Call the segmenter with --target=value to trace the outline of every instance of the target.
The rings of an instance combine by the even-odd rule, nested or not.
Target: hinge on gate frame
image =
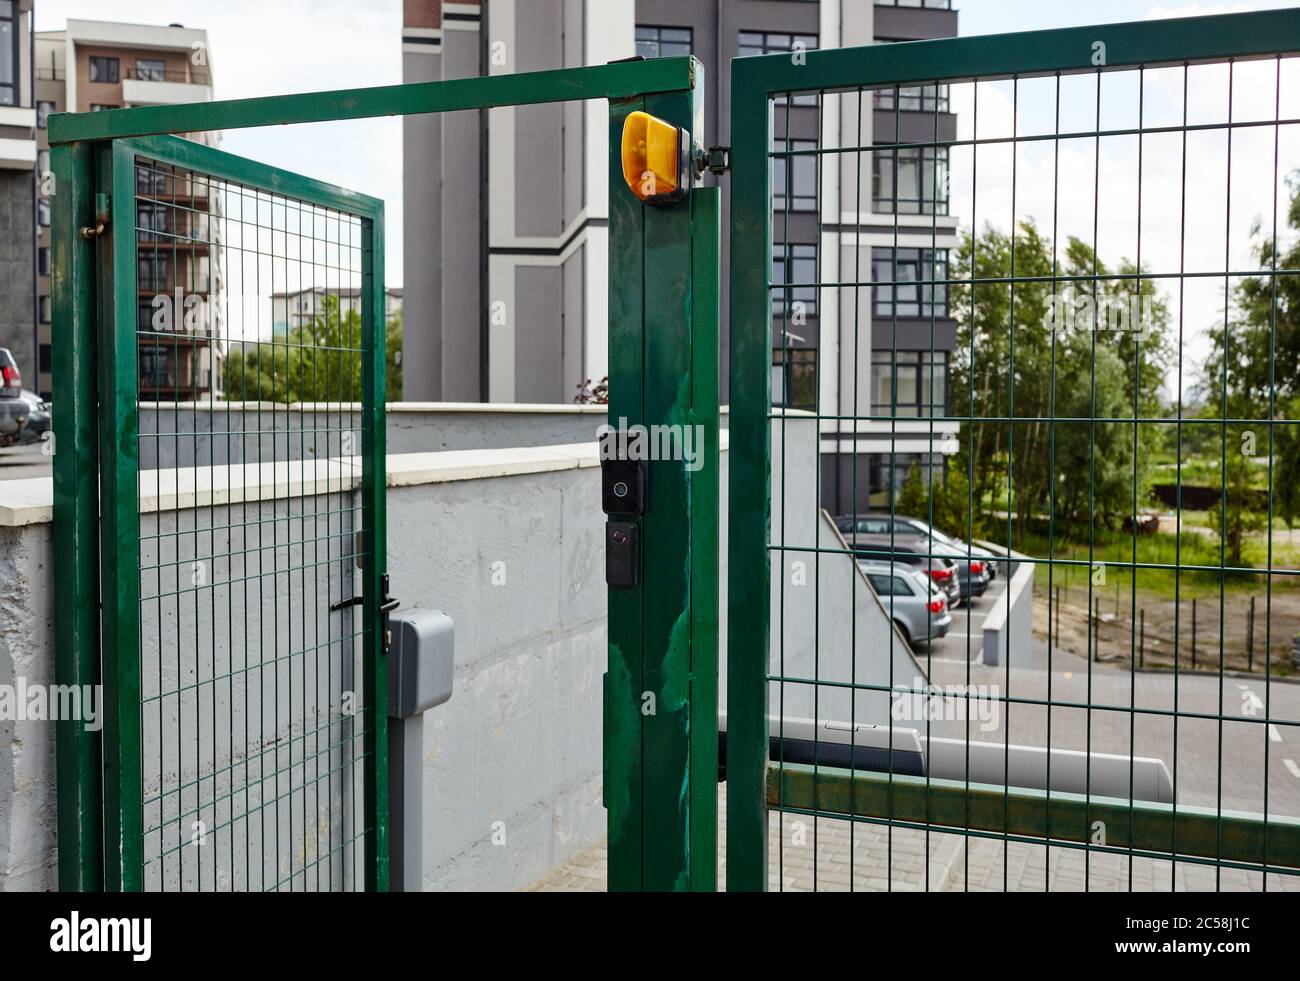
[[[95,224],[91,226],[83,226],[80,230],[81,239],[89,240],[103,235],[109,225],[111,212],[110,205],[110,195],[98,191],[95,195]]]

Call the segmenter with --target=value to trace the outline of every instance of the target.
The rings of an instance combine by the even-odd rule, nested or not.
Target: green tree
[[[1133,452],[1135,424],[1065,422],[1061,419],[1123,419],[1159,411],[1159,389],[1170,357],[1168,309],[1152,281],[1136,277],[1137,269],[1125,260],[1112,270],[1085,243],[1071,237],[1060,254],[1030,219],[1020,223],[1013,237],[989,225],[976,237],[967,232],[953,264],[955,277],[974,271],[974,285],[959,282],[952,290],[951,307],[958,323],[950,390],[950,408],[954,415],[972,415],[959,438],[960,450],[950,467],[973,472],[972,496],[978,508],[1006,498],[1022,535],[1028,521],[1055,503],[1059,515],[1114,524],[1131,510],[1135,473],[1143,496],[1159,435],[1154,429],[1138,427],[1138,455]]]
[[[1206,431],[1201,452],[1222,466],[1226,495],[1216,512],[1215,529],[1232,564],[1240,565],[1245,536],[1264,527],[1265,517],[1252,509],[1252,491],[1261,471],[1246,448],[1252,442],[1257,455],[1271,454],[1274,509],[1291,527],[1300,513],[1300,437],[1293,424],[1277,425],[1278,420],[1294,421],[1300,408],[1300,283],[1294,275],[1245,277],[1233,291],[1225,321],[1210,331],[1212,349],[1200,377],[1200,392],[1204,402],[1199,415],[1211,419],[1257,419],[1262,423],[1193,426]],[[1300,193],[1300,171],[1287,178],[1291,196],[1286,220],[1292,234],[1284,236],[1256,221],[1252,231],[1254,256],[1260,269],[1296,269],[1300,261]]]
[[[919,464],[913,461],[895,503],[896,513],[925,520],[929,512],[928,495]]]
[[[950,461],[944,479],[935,485],[933,496],[933,526],[950,535],[963,540],[982,538],[985,533],[979,507],[971,508],[970,485],[964,468]]]
[[[278,337],[233,351],[225,361],[224,372],[226,398],[233,401],[308,402],[359,402],[362,396],[362,323],[358,310],[342,311],[337,296],[325,296],[320,312],[306,324]],[[386,379],[388,400],[401,400],[402,319],[399,312],[386,324]]]

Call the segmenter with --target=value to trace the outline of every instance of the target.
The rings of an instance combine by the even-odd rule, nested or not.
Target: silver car
[[[861,561],[859,565],[882,603],[911,646],[946,636],[952,621],[945,591],[923,573],[904,563]]]

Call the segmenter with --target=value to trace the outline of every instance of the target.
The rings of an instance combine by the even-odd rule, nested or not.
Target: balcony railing
[[[204,85],[210,85],[210,77],[207,71],[185,71],[144,69],[129,67],[123,70],[123,78],[149,82],[165,82]]]

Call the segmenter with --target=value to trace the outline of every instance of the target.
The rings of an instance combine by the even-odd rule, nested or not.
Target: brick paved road
[[[1133,744],[1138,755],[1162,757],[1175,775],[1181,803],[1215,807],[1221,775],[1223,809],[1262,812],[1265,754],[1269,771],[1268,813],[1300,817],[1300,727],[1261,724],[1266,699],[1269,718],[1300,721],[1300,685],[1275,681],[1267,690],[1260,679],[1223,678],[1210,675],[1181,675],[1177,680],[1177,711],[1225,716],[1228,720],[1179,718],[1175,758],[1173,717],[1129,712],[1127,708],[1175,710],[1175,679],[1171,673],[1130,673],[1060,652],[1052,654],[1052,671],[992,668],[957,658],[965,643],[933,655],[931,671],[933,684],[996,684],[1005,696],[1047,700],[1057,702],[1092,703],[1093,711],[1054,705],[1049,712],[1051,746],[1125,754]],[[933,832],[928,839],[924,832],[857,824],[850,849],[849,822],[824,818],[816,821],[816,847],[811,819],[787,814],[781,825],[773,813],[770,825],[771,889],[807,891],[818,890],[958,890],[1067,891],[1260,890],[1260,874],[1231,869],[1217,870],[1203,865],[1099,854],[1059,845],[1051,847]],[[1004,708],[992,732],[972,731],[972,738],[1001,743],[1009,730],[1012,742],[1043,745],[1048,742],[1049,707],[1014,703]],[[603,842],[531,888],[543,890],[604,890],[605,852]],[[1300,876],[1270,876],[1268,890],[1300,891]]]

